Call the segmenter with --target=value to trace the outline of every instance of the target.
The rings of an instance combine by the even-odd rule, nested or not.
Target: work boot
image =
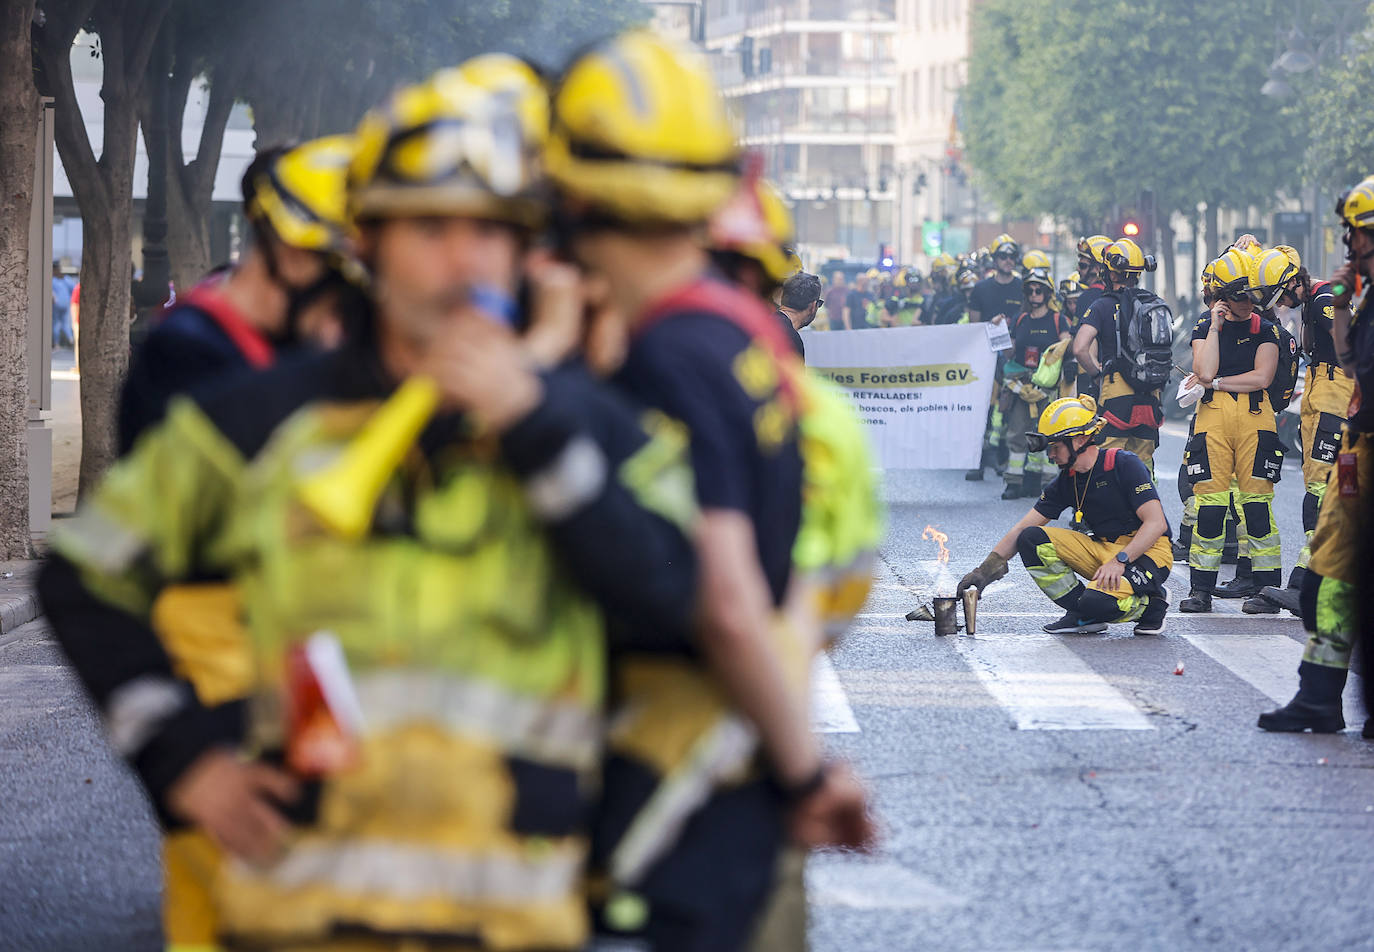
[[[1023,476],[1022,485],[1022,496],[1025,498],[1038,498],[1041,494],[1042,488],[1044,484],[1041,473],[1032,473],[1028,472]]]
[[[1264,593],[1282,591],[1271,586],[1262,589],[1256,594],[1246,599],[1242,604],[1242,611],[1247,614],[1279,614],[1283,607],[1268,597]]]
[[[1011,500],[1021,498],[1024,494],[1023,490],[1024,480],[1018,477],[1007,477],[1005,487],[1001,495],[1001,499],[1006,500]]]
[[[1369,740],[1374,740],[1374,716],[1367,718],[1361,733],[1362,738]]]
[[[1174,562],[1187,562],[1189,558],[1193,533],[1193,526],[1185,525],[1180,528],[1179,537],[1172,542]]]
[[[1244,598],[1256,594],[1260,587],[1253,579],[1251,560],[1247,557],[1239,560],[1236,574],[1233,579],[1215,588],[1213,593],[1216,597],[1225,598]]]
[[[980,464],[980,467],[967,471],[964,477],[966,481],[984,481],[985,477],[983,468]]]
[[[1133,630],[1133,635],[1158,635],[1163,633],[1168,609],[1168,600],[1162,596],[1154,595],[1149,598],[1145,612],[1137,622]]]
[[[1315,733],[1337,733],[1345,727],[1342,709],[1342,696],[1348,673],[1346,669],[1323,666],[1304,661],[1299,666],[1300,685],[1297,694],[1286,706],[1261,714],[1258,719],[1258,727],[1269,732],[1301,732],[1309,730]]]
[[[1081,620],[1077,614],[1070,611],[1057,620],[1042,626],[1045,632],[1053,634],[1094,634],[1106,632],[1109,626],[1104,622],[1089,622]]]
[[[1295,567],[1290,574],[1286,587],[1268,586],[1261,589],[1256,598],[1261,599],[1273,606],[1276,611],[1266,612],[1251,609],[1251,604],[1256,599],[1248,599],[1242,610],[1253,614],[1262,613],[1277,613],[1277,609],[1285,609],[1295,616],[1301,617],[1301,607],[1300,600],[1303,578],[1307,569]]]
[[[1209,613],[1213,612],[1212,601],[1212,593],[1194,589],[1180,604],[1180,611],[1184,613]]]

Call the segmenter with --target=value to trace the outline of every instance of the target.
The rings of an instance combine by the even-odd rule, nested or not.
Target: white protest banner
[[[979,464],[995,369],[987,331],[981,325],[938,326],[816,332],[805,335],[807,366],[849,392],[882,466],[891,469],[967,469]]]

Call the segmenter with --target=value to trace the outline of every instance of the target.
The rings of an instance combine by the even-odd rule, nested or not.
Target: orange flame
[[[934,540],[939,547],[938,557],[938,561],[943,564],[948,564],[950,556],[946,543],[948,542],[949,536],[929,525],[927,525],[923,531],[922,538],[926,540]]]

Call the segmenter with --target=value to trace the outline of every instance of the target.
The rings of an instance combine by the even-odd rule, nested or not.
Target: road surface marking
[[[816,853],[808,860],[806,875],[808,900],[814,905],[837,906],[867,910],[885,909],[928,910],[965,906],[970,901],[945,889],[934,882],[911,871],[893,860],[824,853]]]
[[[955,637],[950,640],[994,698],[1011,715],[1016,730],[1154,730],[1149,718],[1058,639],[1043,632],[979,634],[974,637]]]
[[[829,657],[823,653],[814,658],[812,669],[812,729],[820,733],[859,733],[860,729],[839,678]]]
[[[1296,692],[1298,684],[1298,668],[1306,644],[1281,634],[1229,631],[1225,633],[1205,632],[1185,632],[1183,638],[1274,702],[1285,705]],[[1345,721],[1352,727],[1361,727],[1365,718],[1361,702],[1359,677],[1351,673],[1343,699]]]

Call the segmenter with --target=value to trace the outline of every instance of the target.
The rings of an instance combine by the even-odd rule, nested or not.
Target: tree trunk
[[[1204,223],[1207,245],[1205,261],[1211,261],[1220,256],[1221,245],[1219,232],[1218,211],[1218,204],[1214,201],[1208,201],[1205,206]]]
[[[1195,293],[1200,295],[1200,281],[1202,256],[1201,235],[1201,217],[1194,206],[1190,215],[1190,222],[1193,240],[1190,262],[1191,267],[1189,296],[1192,297]]]
[[[30,271],[29,225],[33,196],[39,99],[33,84],[30,48],[30,24],[35,8],[34,0],[0,0],[0,201],[7,210],[0,218],[0,559],[24,558],[31,554],[27,447],[28,387],[27,340]]]
[[[82,453],[78,492],[84,498],[117,456],[117,407],[129,356],[132,190],[142,84],[152,48],[172,0],[108,0],[100,5],[87,0],[51,8],[34,46],[46,91],[56,99],[56,144],[83,219],[82,305],[79,356],[81,369]],[[70,64],[71,44],[79,28],[89,22],[101,39],[104,132],[100,159],[96,159],[75,94]]]
[[[1171,216],[1165,216],[1165,220],[1159,225],[1157,234],[1164,267],[1164,284],[1162,296],[1169,304],[1172,310],[1177,314],[1178,306],[1178,287],[1175,254],[1175,236],[1172,226]]]

